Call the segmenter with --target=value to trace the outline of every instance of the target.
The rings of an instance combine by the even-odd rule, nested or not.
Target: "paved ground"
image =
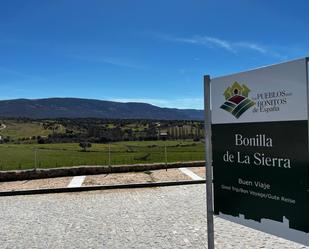
[[[122,249],[141,248],[146,249],[175,248],[191,248],[196,249],[207,248],[205,206],[205,185],[193,185],[189,186],[166,187],[145,189],[100,191],[83,193],[6,197],[0,197],[0,222],[1,226],[0,233],[0,248],[87,248]],[[308,248],[300,245],[217,218],[215,219],[216,241],[216,249],[242,248],[293,249]]]

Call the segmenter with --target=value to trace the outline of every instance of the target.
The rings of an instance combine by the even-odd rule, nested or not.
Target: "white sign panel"
[[[212,123],[236,123],[257,122],[276,121],[299,120],[307,120],[308,114],[307,98],[306,59],[301,59],[255,70],[217,78],[211,80],[212,112]],[[231,115],[222,108],[225,102],[232,106],[243,98],[232,100],[233,95],[239,95],[231,91],[243,91],[247,99],[253,101],[248,103],[251,108],[241,113],[241,115],[235,118],[235,115]],[[244,110],[243,108],[239,113]]]

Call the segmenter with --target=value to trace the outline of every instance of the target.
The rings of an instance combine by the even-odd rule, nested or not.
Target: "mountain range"
[[[131,102],[125,103],[110,101],[90,99],[72,98],[47,98],[45,99],[25,99],[3,100],[0,101],[0,117],[7,118],[7,117],[14,118],[20,117],[37,119],[52,118],[93,118],[116,119],[144,119],[167,120],[204,120],[204,114],[203,110],[187,109],[165,108],[158,107],[150,104]]]

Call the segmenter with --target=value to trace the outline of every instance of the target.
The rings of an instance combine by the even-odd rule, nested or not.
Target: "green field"
[[[22,138],[30,138],[33,136],[47,136],[51,134],[52,134],[52,130],[48,129],[44,129],[42,123],[37,121],[25,122],[18,122],[15,120],[6,120],[5,122],[6,128],[1,130],[0,131],[0,135],[4,137],[8,136],[15,139]],[[60,132],[64,129],[60,125],[59,129],[59,133]]]
[[[51,168],[67,166],[92,165],[109,165],[109,144],[92,144],[92,146],[87,152],[83,152],[77,143],[62,143],[60,144],[0,144],[0,170],[28,169],[35,168],[35,163],[38,168]],[[204,144],[200,142],[187,141],[152,141],[130,142],[116,142],[110,144],[111,154],[111,165],[126,164],[151,163],[156,162],[165,162],[165,144],[167,151],[167,162],[179,162],[197,160],[204,160]],[[36,154],[36,164],[35,162],[35,153]]]

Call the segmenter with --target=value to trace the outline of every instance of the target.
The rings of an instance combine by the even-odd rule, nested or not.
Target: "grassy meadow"
[[[36,167],[41,168],[51,168],[68,166],[91,165],[109,165],[109,144],[97,144],[93,143],[91,147],[85,152],[80,148],[78,143],[41,144],[33,144],[0,144],[0,170],[29,169]],[[195,142],[192,140],[172,140],[170,141],[145,141],[115,142],[110,144],[111,165],[124,164],[150,163],[159,162],[165,162],[165,145],[167,152],[167,162],[174,162],[198,160],[204,160],[204,144],[201,142]]]
[[[8,136],[16,139],[21,138],[29,138],[33,136],[46,136],[51,135],[53,131],[50,129],[44,129],[42,123],[37,121],[28,122],[22,121],[24,122],[18,122],[15,120],[6,120],[5,122],[6,128],[1,130],[0,129],[0,134],[3,138]],[[63,132],[63,127],[59,126],[58,124],[59,127],[59,131]]]

